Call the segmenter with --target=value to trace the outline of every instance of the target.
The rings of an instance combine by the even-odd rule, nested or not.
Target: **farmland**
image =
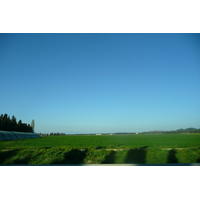
[[[73,164],[155,164],[178,163],[200,163],[200,134],[197,133],[191,134],[157,134],[135,135],[76,135],[56,136],[52,136],[30,139],[24,139],[12,141],[0,141],[0,164],[7,165],[20,165],[18,164],[27,165],[41,165],[62,164],[66,165]]]

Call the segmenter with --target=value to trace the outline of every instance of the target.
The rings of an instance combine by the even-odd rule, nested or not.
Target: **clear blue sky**
[[[36,123],[35,131],[45,133],[55,132],[74,133],[127,132],[133,132],[153,130],[169,130],[192,127],[199,128],[200,124],[200,34],[0,34],[0,108],[1,114],[15,115],[17,120],[21,119],[25,123],[30,123],[33,118]]]

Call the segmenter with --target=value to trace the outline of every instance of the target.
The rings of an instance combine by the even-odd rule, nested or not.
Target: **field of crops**
[[[20,164],[24,165],[28,164],[32,165],[71,164],[155,164],[178,163],[200,163],[200,134],[169,134],[135,135],[77,135],[55,136],[49,136],[40,138],[16,140],[14,141],[0,141],[0,164],[7,165],[11,164],[16,165]]]

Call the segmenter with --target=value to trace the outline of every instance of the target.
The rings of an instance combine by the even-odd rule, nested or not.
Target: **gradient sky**
[[[33,118],[36,124],[35,131],[39,133],[61,132],[70,133],[131,132],[158,130],[171,130],[191,127],[200,128],[200,34],[0,34],[0,108],[1,114],[15,115],[17,120],[21,119],[25,123],[30,123]]]

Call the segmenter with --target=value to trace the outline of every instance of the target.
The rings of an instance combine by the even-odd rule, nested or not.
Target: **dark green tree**
[[[31,123],[32,131],[34,134],[35,121],[33,119]]]
[[[11,127],[12,131],[16,130],[17,122],[16,117],[13,115],[11,119]]]
[[[12,131],[27,132],[33,132],[33,129],[31,125],[30,124],[22,123],[22,120],[19,120],[17,123],[16,116],[15,118],[14,114],[10,120],[10,116],[7,114],[1,114],[0,117],[0,130],[8,131]]]
[[[9,131],[9,125],[10,117],[6,114],[3,115],[2,125],[3,127],[2,128],[7,131]]]

